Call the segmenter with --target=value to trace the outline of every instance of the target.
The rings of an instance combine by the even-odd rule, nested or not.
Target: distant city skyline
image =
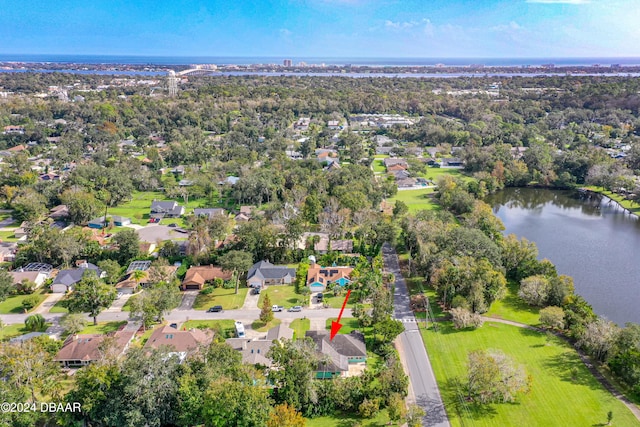
[[[528,58],[551,57],[640,57],[640,8],[635,0],[431,0],[277,0],[226,2],[221,0],[177,0],[169,2],[142,0],[133,2],[121,0],[82,2],[71,0],[19,2],[0,0],[0,54],[80,54],[111,55],[264,57],[287,59],[315,57],[350,58],[384,57],[401,58]]]

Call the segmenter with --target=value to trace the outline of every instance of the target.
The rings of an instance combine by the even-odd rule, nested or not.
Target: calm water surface
[[[540,258],[547,258],[555,264],[559,273],[572,276],[575,282],[576,292],[584,297],[593,307],[596,313],[622,325],[627,322],[640,323],[640,220],[629,214],[605,197],[594,195],[590,197],[580,197],[578,193],[537,189],[515,189],[511,188],[489,197],[487,201],[506,227],[505,234],[514,234],[535,242],[538,247]]]

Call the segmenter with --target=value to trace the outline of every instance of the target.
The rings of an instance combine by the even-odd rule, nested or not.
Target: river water
[[[539,250],[539,259],[547,258],[555,264],[559,273],[569,275],[574,278],[576,292],[584,297],[593,307],[596,313],[622,325],[628,322],[640,323],[640,219],[629,214],[608,198],[597,195],[581,196],[576,192],[526,188],[510,188],[488,197],[486,201],[493,207],[493,211],[505,224],[505,234],[514,234],[535,242]]]

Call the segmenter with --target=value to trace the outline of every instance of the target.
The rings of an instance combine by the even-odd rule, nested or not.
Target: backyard
[[[100,322],[95,326],[91,323],[87,325],[84,329],[79,332],[81,334],[105,334],[117,331],[119,328],[127,323],[127,321],[113,321],[111,322]]]
[[[199,329],[210,329],[214,331],[220,331],[225,338],[233,338],[235,335],[235,325],[233,320],[189,320],[181,325],[181,329],[185,329],[187,330],[196,328]]]
[[[552,335],[548,336],[540,332],[498,323],[489,322],[477,330],[455,330],[449,322],[439,324],[437,332],[431,329],[421,331],[451,422],[452,426],[497,426],[504,425],[549,426],[553,425],[572,426],[606,426],[607,411],[613,411],[615,426],[639,426],[640,424],[630,411],[600,384],[587,369],[575,351],[564,341]],[[523,366],[532,379],[532,387],[529,393],[519,397],[516,403],[480,405],[469,402],[464,394],[464,390],[456,386],[456,381],[464,383],[468,352],[477,349],[499,349]]]

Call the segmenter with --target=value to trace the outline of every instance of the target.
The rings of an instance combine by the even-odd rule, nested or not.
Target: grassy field
[[[132,223],[142,225],[147,225],[150,211],[150,207],[153,200],[166,201],[175,201],[184,206],[184,200],[180,199],[168,199],[163,192],[134,192],[131,200],[116,207],[109,208],[108,215],[118,215],[127,217],[131,219]],[[186,206],[185,214],[190,214],[194,208],[207,207],[217,207],[217,203],[213,205],[209,200],[203,198],[201,199],[189,200]],[[177,223],[180,227],[184,225],[184,220],[180,218],[168,218],[162,220],[161,224]]]
[[[24,324],[13,324],[9,325],[6,325],[0,328],[0,341],[7,340],[17,336],[29,333],[30,331],[25,328]],[[37,332],[44,332],[47,328],[51,326],[51,323],[47,323],[43,329]]]
[[[265,323],[259,320],[254,321],[252,325],[252,329],[259,332],[266,332],[270,329],[280,324],[281,323],[281,319],[275,318],[273,320],[265,324]]]
[[[15,295],[8,298],[1,302],[0,303],[0,314],[20,314],[25,312],[22,306],[22,302],[31,295]],[[43,302],[46,298],[48,294],[44,288],[32,294],[38,296],[39,300],[34,309]]]
[[[185,328],[188,330],[193,328],[204,329],[221,330],[225,337],[226,338],[230,338],[235,337],[235,322],[232,320],[190,320],[181,325],[181,329]]]
[[[422,335],[432,363],[452,426],[577,426],[605,426],[608,411],[613,411],[615,426],[640,426],[640,423],[626,407],[601,386],[580,360],[576,352],[566,343],[555,336],[548,342],[545,334],[513,326],[489,322],[479,329],[456,331],[449,322],[440,324],[439,331],[422,330]],[[464,381],[468,352],[476,349],[499,349],[523,366],[532,377],[532,390],[527,394],[519,397],[516,403],[478,406],[459,398],[455,384],[456,378]]]
[[[389,424],[389,418],[386,409],[379,412],[374,418],[368,419],[364,419],[356,415],[350,414],[336,414],[332,416],[314,418],[312,419],[307,419],[306,427],[349,427],[357,423],[361,427],[380,427],[392,425],[398,425],[396,424]]]
[[[309,298],[299,294],[296,294],[294,286],[290,285],[272,285],[261,291],[258,303],[258,307],[262,307],[265,296],[268,295],[272,305],[277,305],[285,307],[285,309],[295,305],[300,305],[304,307],[308,306]]]
[[[248,288],[244,287],[240,287],[237,295],[235,293],[235,289],[216,288],[211,294],[207,295],[199,294],[196,298],[193,308],[196,310],[206,310],[212,306],[221,305],[226,310],[237,309],[241,308],[244,303]]]
[[[518,297],[517,293],[519,289],[518,283],[510,281],[508,284],[508,291],[506,296],[501,300],[493,303],[490,310],[484,315],[496,318],[510,320],[534,326],[539,325],[539,308],[531,307]]]
[[[304,337],[306,333],[310,328],[310,320],[305,318],[306,319],[296,319],[291,322],[290,328],[294,330],[294,339],[299,339]]]
[[[341,334],[348,334],[354,330],[359,330],[364,332],[364,328],[360,327],[357,319],[353,318],[342,318],[340,322],[342,326],[339,332]],[[337,320],[337,318],[330,318],[326,320],[326,329],[330,331],[332,322]]]
[[[408,207],[410,212],[413,212],[421,210],[441,210],[440,205],[431,197],[435,190],[434,188],[424,188],[426,189],[406,190],[399,191],[394,197],[387,199],[387,202],[394,204],[398,200],[404,202]]]
[[[617,202],[624,208],[636,214],[640,214],[640,205],[624,198],[624,197],[620,195],[604,189],[603,187],[591,186],[587,186],[583,187],[591,191],[599,193],[604,195]]]
[[[83,330],[78,333],[82,334],[105,334],[116,331],[123,325],[127,323],[127,321],[115,321],[111,322],[100,322],[94,326],[91,321]]]
[[[430,180],[436,181],[437,178],[442,175],[450,175],[455,177],[459,177],[464,179],[468,179],[468,177],[462,173],[460,169],[444,168],[436,168],[427,166],[426,173],[419,175],[422,177],[426,178]]]

